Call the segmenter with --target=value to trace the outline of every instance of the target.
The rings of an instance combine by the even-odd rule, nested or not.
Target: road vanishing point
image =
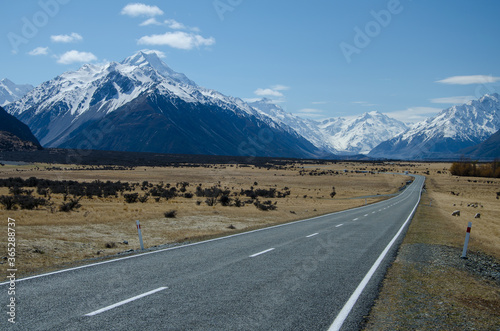
[[[295,222],[177,247],[124,257],[93,264],[16,280],[16,324],[8,323],[9,283],[0,283],[0,295],[2,306],[0,329],[5,330],[358,330],[373,304],[388,267],[393,260],[419,202],[425,177],[414,176],[416,180],[396,197],[375,204]]]

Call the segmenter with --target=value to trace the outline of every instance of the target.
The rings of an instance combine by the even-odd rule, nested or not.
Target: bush
[[[225,195],[224,195],[220,197],[219,202],[220,202],[222,206],[229,206],[231,202],[231,198],[229,196]]]
[[[177,211],[175,210],[172,210],[165,212],[164,215],[166,218],[176,218],[177,214]]]
[[[214,197],[210,197],[206,199],[205,202],[208,206],[215,206],[217,203],[217,199]]]
[[[69,212],[75,209],[77,209],[81,207],[81,204],[79,204],[79,200],[81,199],[70,199],[70,201],[66,203],[63,203],[60,207],[60,211],[65,212]]]
[[[0,204],[2,204],[5,208],[7,210],[12,210],[14,207],[16,203],[14,197],[10,196],[3,195],[1,196],[0,197]]]
[[[138,200],[138,193],[132,193],[130,194],[124,194],[125,202],[128,203],[136,203]]]
[[[263,203],[256,201],[254,204],[257,208],[258,209],[262,211],[276,210],[277,208],[277,207],[274,203],[274,206],[271,201],[267,201]]]
[[[138,197],[138,201],[142,203],[148,202],[147,201],[149,197],[148,194],[144,194],[144,196]]]
[[[14,197],[15,202],[19,205],[21,209],[32,210],[39,207],[39,206],[43,206],[47,204],[46,200],[42,198],[36,198],[30,195],[20,195]]]

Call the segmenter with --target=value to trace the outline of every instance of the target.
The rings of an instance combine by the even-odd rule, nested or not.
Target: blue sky
[[[0,78],[8,78],[18,84],[28,83],[37,85],[66,71],[78,69],[83,63],[102,63],[121,60],[142,49],[153,49],[161,51],[167,64],[176,71],[184,73],[199,85],[248,100],[264,97],[271,98],[289,112],[314,119],[341,116],[350,116],[376,110],[405,121],[416,121],[435,114],[440,110],[487,93],[500,91],[500,45],[498,34],[500,30],[500,2],[493,0],[476,1],[454,0],[382,0],[360,1],[336,0],[294,1],[286,0],[217,0],[115,1],[75,0],[5,1],[1,2],[0,23],[3,36],[0,40]]]

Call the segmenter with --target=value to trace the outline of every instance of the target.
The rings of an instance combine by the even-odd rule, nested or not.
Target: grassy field
[[[406,178],[401,176],[374,173],[380,171],[401,173],[405,171],[426,176],[426,190],[395,261],[389,270],[378,299],[366,321],[366,330],[396,330],[419,329],[461,330],[466,329],[497,330],[500,323],[500,266],[500,201],[496,198],[500,188],[500,179],[456,177],[449,174],[450,164],[434,163],[379,164],[359,163],[332,163],[321,165],[290,164],[286,166],[266,168],[230,165],[209,165],[202,167],[140,167],[116,170],[104,170],[98,167],[42,165],[6,166],[0,167],[0,178],[18,177],[89,182],[96,180],[136,183],[135,192],[145,194],[141,182],[146,181],[151,185],[189,182],[185,192],[196,193],[196,186],[225,188],[234,193],[255,188],[291,192],[284,198],[265,198],[278,208],[270,211],[259,211],[247,197],[237,195],[246,204],[242,207],[208,206],[204,197],[161,199],[157,203],[152,197],[144,203],[126,203],[122,194],[112,198],[83,198],[79,209],[66,213],[57,209],[64,201],[63,194],[51,194],[51,205],[34,210],[0,210],[2,219],[12,218],[16,219],[16,233],[18,274],[24,276],[99,259],[139,247],[135,221],[140,219],[146,247],[194,241],[311,217],[375,202],[385,199],[383,195],[397,192]],[[468,221],[473,221],[468,260],[459,259]],[[164,213],[176,210],[176,218],[166,218]],[[1,240],[0,251],[7,253],[6,242]],[[9,188],[0,188],[0,195],[9,195]],[[454,210],[460,210],[460,217],[450,216]],[[2,222],[2,231],[6,234],[6,222]],[[335,187],[336,195],[331,198],[332,187]],[[2,267],[7,270],[4,257]],[[482,214],[480,218],[473,218],[478,213]]]
[[[500,202],[497,198],[497,194],[500,190],[500,179],[456,177],[442,170],[449,167],[435,164],[429,166],[426,184],[426,190],[394,263],[388,272],[378,300],[367,320],[366,330],[500,330]],[[464,242],[467,225],[471,220],[472,227],[467,260],[460,258]],[[460,216],[451,216],[454,210],[460,210]],[[481,214],[480,218],[473,218],[477,213]]]
[[[204,167],[139,167],[128,170],[102,170],[97,167],[45,165],[7,166],[0,168],[0,178],[19,177],[26,179],[32,177],[56,180],[73,180],[81,182],[91,182],[95,180],[138,183],[134,191],[141,195],[145,194],[141,183],[148,180],[149,186],[169,183],[172,187],[181,182],[189,182],[185,193],[195,193],[196,186],[226,188],[234,194],[242,190],[274,188],[279,191],[291,191],[286,198],[259,199],[276,204],[277,210],[265,211],[258,210],[247,197],[237,196],[246,203],[243,207],[208,206],[203,197],[163,199],[157,202],[151,197],[144,203],[126,203],[123,196],[103,198],[84,198],[80,200],[81,207],[71,212],[61,212],[58,208],[64,201],[63,194],[51,194],[50,205],[33,210],[0,210],[2,219],[12,218],[16,220],[17,259],[20,275],[27,275],[59,268],[73,262],[98,258],[140,247],[135,222],[140,219],[145,247],[199,240],[306,218],[355,207],[385,199],[382,194],[396,193],[406,178],[394,175],[363,173],[367,168],[381,170],[378,166],[352,163],[315,166],[296,164],[271,169],[231,165],[212,165]],[[176,211],[176,218],[164,217],[167,211]],[[9,188],[0,188],[0,195],[9,195]],[[0,251],[6,252],[6,242],[2,241]],[[6,232],[6,222],[2,222],[2,231]],[[336,195],[331,197],[332,187],[335,187]],[[381,195],[373,198],[358,198],[372,195]],[[38,196],[35,189],[34,196]]]

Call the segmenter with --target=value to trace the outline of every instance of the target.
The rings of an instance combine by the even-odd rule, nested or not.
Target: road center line
[[[308,238],[318,235],[320,233],[314,233],[312,234],[305,237]]]
[[[360,218],[356,218],[354,219],[352,220],[355,221],[356,221]]]
[[[364,217],[366,217],[370,214],[365,214]]]
[[[85,315],[86,316],[93,316],[112,309],[136,300],[163,290],[167,289],[167,287],[160,287],[160,288],[150,291],[134,297],[124,300],[114,304],[95,311]]]
[[[276,248],[272,248],[265,250],[261,252],[248,256],[252,258],[253,257],[254,257],[264,254],[271,251],[275,249]]]
[[[343,226],[343,224],[340,224],[335,227],[338,227]]]

